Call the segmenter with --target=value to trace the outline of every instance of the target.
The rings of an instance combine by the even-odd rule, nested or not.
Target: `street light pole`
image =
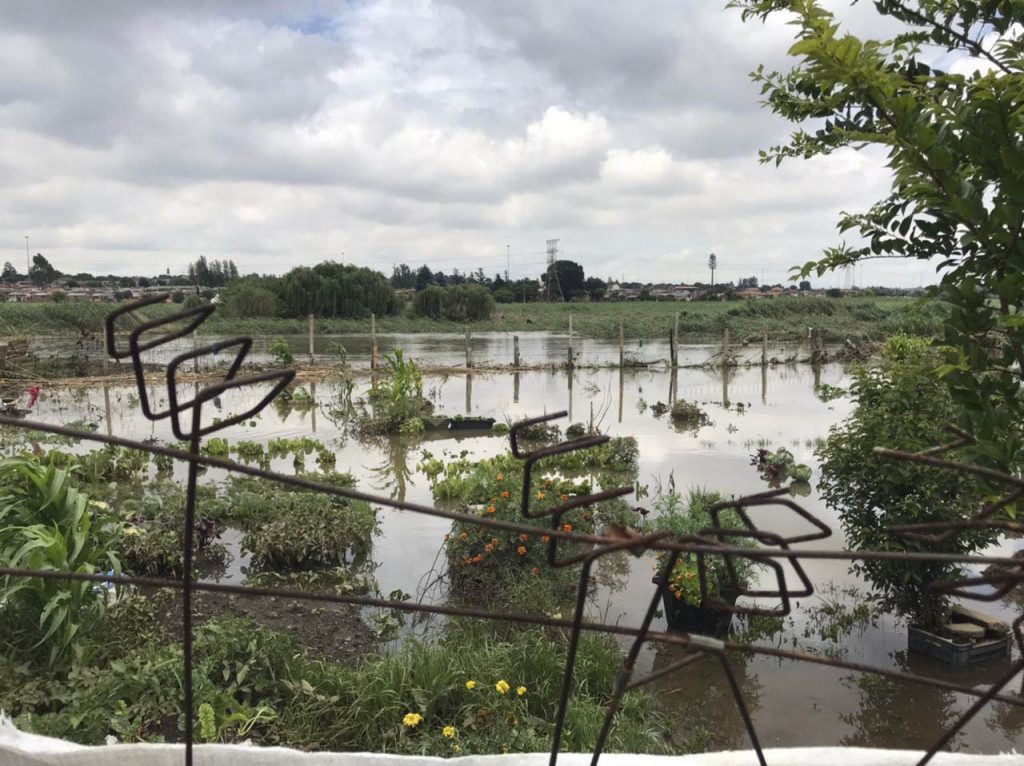
[[[26,262],[26,278],[28,278],[30,267],[29,242],[29,235],[25,235]]]
[[[510,272],[510,244],[507,244],[507,262],[505,278],[506,282],[508,282],[510,277],[509,278]]]

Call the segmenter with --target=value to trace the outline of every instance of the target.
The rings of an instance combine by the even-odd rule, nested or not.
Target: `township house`
[[[639,300],[642,292],[646,291],[651,298],[657,300],[667,300],[688,301],[698,297],[701,291],[699,287],[682,284],[675,285],[666,283],[647,285],[643,287],[624,287],[617,283],[610,283],[605,294],[605,300],[623,300],[630,301]]]

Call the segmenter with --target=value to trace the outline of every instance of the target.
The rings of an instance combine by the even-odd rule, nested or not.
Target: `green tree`
[[[801,280],[799,283],[799,291],[810,291],[812,287],[810,280]]]
[[[419,292],[427,288],[432,283],[433,275],[430,269],[425,264],[417,270],[414,285],[415,290]]]
[[[875,0],[878,13],[902,23],[905,29],[887,40],[861,39],[847,32],[816,0],[733,0],[745,18],[766,18],[782,11],[791,17],[798,39],[788,52],[800,62],[788,72],[757,70],[753,75],[772,111],[798,126],[789,142],[761,152],[764,163],[827,155],[843,147],[877,146],[885,150],[893,181],[889,194],[865,211],[843,213],[838,223],[839,231],[857,233],[859,242],[826,248],[822,258],[797,269],[801,277],[876,257],[943,258],[940,283],[928,295],[952,305],[943,340],[952,351],[941,370],[958,405],[961,424],[979,440],[968,456],[1003,470],[1012,470],[1021,453],[1024,405],[1019,394],[1024,370],[1024,151],[1024,41],[1012,31],[1024,20],[1024,7],[1015,1]],[[956,72],[937,68],[933,61],[960,61]]]
[[[18,281],[20,277],[15,267],[9,262],[5,262],[2,271],[2,277],[0,277],[4,283],[13,283]]]
[[[914,452],[948,440],[944,426],[957,412],[947,387],[933,372],[939,358],[924,339],[895,336],[886,343],[876,366],[855,368],[850,392],[857,406],[851,417],[831,429],[824,445],[819,451],[821,478],[818,489],[828,506],[837,512],[848,543],[854,550],[936,551],[969,554],[994,541],[995,535],[986,529],[962,534],[938,545],[905,541],[889,532],[889,527],[900,524],[951,521],[963,518],[979,510],[983,498],[976,481],[964,474],[930,466],[886,460],[874,452],[875,445]],[[868,560],[855,562],[852,569],[866,578],[885,609],[908,618],[912,624],[931,629],[942,623],[948,615],[949,598],[928,587],[932,582],[961,575],[960,566],[942,563]]]
[[[585,290],[592,300],[597,301],[601,300],[604,296],[607,290],[607,285],[604,280],[594,277],[589,277],[585,280],[584,287]]]
[[[257,277],[248,277],[244,279],[236,279],[228,285],[222,296],[224,312],[227,316],[243,318],[258,317],[273,317],[279,314],[280,302],[277,293],[261,279]]]
[[[438,320],[457,321],[469,321],[490,319],[493,309],[495,300],[488,290],[482,285],[471,283],[443,287],[431,286],[417,294],[412,307],[413,314]]]
[[[545,293],[549,292],[550,286],[550,294],[553,299],[569,300],[574,296],[582,294],[585,284],[585,275],[582,266],[574,261],[566,260],[557,260],[543,276]]]
[[[60,272],[54,268],[42,254],[37,253],[32,259],[32,264],[29,270],[29,278],[33,285],[40,287],[51,283],[60,276]]]
[[[390,280],[392,287],[399,289],[410,289],[416,287],[416,273],[413,272],[407,264],[403,263],[393,267],[393,271]]]

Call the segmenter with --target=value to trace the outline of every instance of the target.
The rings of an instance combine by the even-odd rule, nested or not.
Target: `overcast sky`
[[[275,272],[332,258],[389,271],[394,263],[503,273],[510,244],[512,278],[542,271],[546,239],[559,238],[562,255],[582,263],[588,275],[683,281],[707,279],[707,254],[716,252],[725,281],[752,275],[774,282],[839,240],[834,227],[840,209],[861,209],[888,189],[888,175],[878,154],[843,152],[822,160],[761,167],[756,151],[784,138],[792,128],[759,106],[759,93],[747,75],[759,63],[783,67],[793,32],[780,23],[744,25],[717,0],[559,0],[180,1],[158,0],[13,0],[0,6],[0,258],[25,269],[25,239],[62,271],[130,274],[179,273],[198,255],[233,259],[241,271]],[[875,262],[865,266],[858,283],[915,285],[934,281],[934,272],[918,263]],[[847,10],[864,29],[876,26],[870,3]]]

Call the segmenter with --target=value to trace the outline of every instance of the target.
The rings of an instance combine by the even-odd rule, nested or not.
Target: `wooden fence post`
[[[308,316],[308,341],[310,364],[314,362],[315,351],[314,334],[315,336],[314,321],[314,316],[311,312]]]
[[[671,366],[674,368],[678,366],[679,324],[679,312],[676,312],[674,316],[673,332],[671,337],[672,341],[671,346]]]
[[[513,366],[517,369],[521,367],[521,362],[519,346],[519,336],[515,335],[513,338]]]
[[[375,314],[371,313],[371,358],[370,362],[371,370],[376,370],[378,361],[378,351],[376,331],[376,325]]]
[[[619,366],[620,368],[624,367],[624,327],[622,318],[620,315],[619,324]],[[620,420],[621,422],[621,415]]]
[[[768,336],[766,328],[763,331],[762,351],[761,356],[761,366],[763,367],[767,366],[768,360]]]
[[[471,336],[469,325],[467,323],[465,330],[465,347],[466,367],[468,369],[473,367],[471,344],[470,340]]]
[[[574,367],[573,352],[573,319],[570,312],[569,319],[568,354],[568,368],[571,369]]]

